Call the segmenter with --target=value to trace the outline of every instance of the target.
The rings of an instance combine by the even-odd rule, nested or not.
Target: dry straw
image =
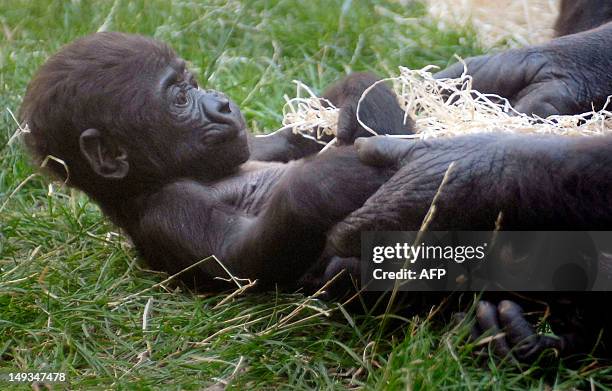
[[[339,110],[327,99],[317,97],[310,88],[300,81],[294,80],[293,82],[297,85],[296,92],[296,97],[291,99],[285,96],[286,103],[283,107],[283,129],[290,127],[293,128],[294,133],[298,133],[322,143],[320,140],[323,136],[332,136],[336,134],[336,128]]]
[[[465,73],[457,79],[435,79],[431,72],[433,65],[419,70],[411,70],[401,66],[399,76],[381,80],[377,83],[392,82],[401,107],[416,121],[417,135],[400,136],[404,138],[423,138],[456,136],[474,133],[495,132],[537,134],[552,134],[566,136],[588,136],[608,134],[612,128],[612,114],[608,109],[610,98],[602,110],[576,115],[551,116],[547,118],[532,117],[515,111],[508,101],[496,95],[484,94],[472,89],[472,78]],[[319,139],[322,134],[334,134],[339,110],[328,102],[322,103],[309,88],[298,82],[298,97],[287,101],[284,108],[284,128],[293,127],[294,131],[307,137]],[[359,116],[361,103],[376,84],[365,90],[358,104],[358,120],[366,129],[374,134],[378,134],[377,129],[370,129]],[[308,91],[308,97],[303,97],[303,91]]]

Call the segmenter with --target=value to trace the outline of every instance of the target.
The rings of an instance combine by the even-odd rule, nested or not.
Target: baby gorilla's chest
[[[250,216],[255,216],[259,214],[282,175],[287,165],[283,164],[266,164],[260,168],[243,170],[235,175],[215,183],[211,186],[212,192],[219,201]]]

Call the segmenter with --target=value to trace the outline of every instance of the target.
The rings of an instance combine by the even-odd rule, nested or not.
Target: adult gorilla
[[[368,164],[399,168],[399,172],[387,182],[360,208],[334,227],[329,236],[326,253],[336,256],[319,268],[334,266],[330,272],[346,267],[356,272],[361,231],[418,230],[451,161],[457,164],[437,201],[435,217],[430,226],[430,230],[492,230],[502,211],[501,228],[505,230],[612,230],[612,136],[577,138],[480,134],[429,141],[413,141],[379,138],[357,140],[356,145],[362,160]],[[484,93],[497,94],[510,100],[519,111],[544,117],[555,114],[575,114],[602,108],[612,90],[612,52],[609,48],[612,37],[612,3],[594,0],[564,1],[556,27],[558,33],[575,32],[544,44],[467,59],[467,71],[473,78],[473,87]],[[552,321],[561,336],[556,339],[539,336],[523,321],[520,306],[504,300],[497,307],[486,301],[479,303],[475,335],[485,330],[507,328],[508,336],[492,341],[496,350],[504,355],[513,346],[520,358],[528,359],[537,355],[545,347],[555,347],[563,353],[591,349],[602,331],[609,353],[612,348],[612,314],[600,307],[610,296],[606,293],[548,294],[541,298],[552,306]],[[436,77],[459,77],[464,69],[463,64],[456,64],[439,73]],[[601,267],[610,269],[609,261]]]

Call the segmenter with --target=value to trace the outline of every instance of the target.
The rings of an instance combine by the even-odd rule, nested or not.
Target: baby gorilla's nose
[[[244,127],[244,121],[242,115],[236,105],[224,94],[214,90],[200,90],[199,105],[207,120],[211,125],[218,132],[222,131],[228,137],[232,137],[239,133]]]
[[[218,111],[221,113],[231,113],[231,111],[229,99],[225,98],[220,98],[218,102]]]
[[[202,101],[206,114],[217,120],[226,117],[232,113],[230,100],[223,94],[213,90],[206,90],[205,94]]]

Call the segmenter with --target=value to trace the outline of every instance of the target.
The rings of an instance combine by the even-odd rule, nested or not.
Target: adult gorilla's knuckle
[[[528,49],[517,49],[514,53],[515,61],[508,62],[511,66],[520,68],[524,70],[525,79],[525,83],[528,84],[532,82],[549,78],[556,68],[557,61],[545,50],[538,48],[530,48]]]
[[[512,301],[508,300],[504,300],[499,303],[498,307],[498,311],[499,315],[503,317],[514,316],[518,313],[522,312],[520,306]]]
[[[476,310],[476,314],[478,317],[485,316],[489,315],[491,311],[492,311],[494,307],[493,304],[487,301],[481,300],[478,304]]]

